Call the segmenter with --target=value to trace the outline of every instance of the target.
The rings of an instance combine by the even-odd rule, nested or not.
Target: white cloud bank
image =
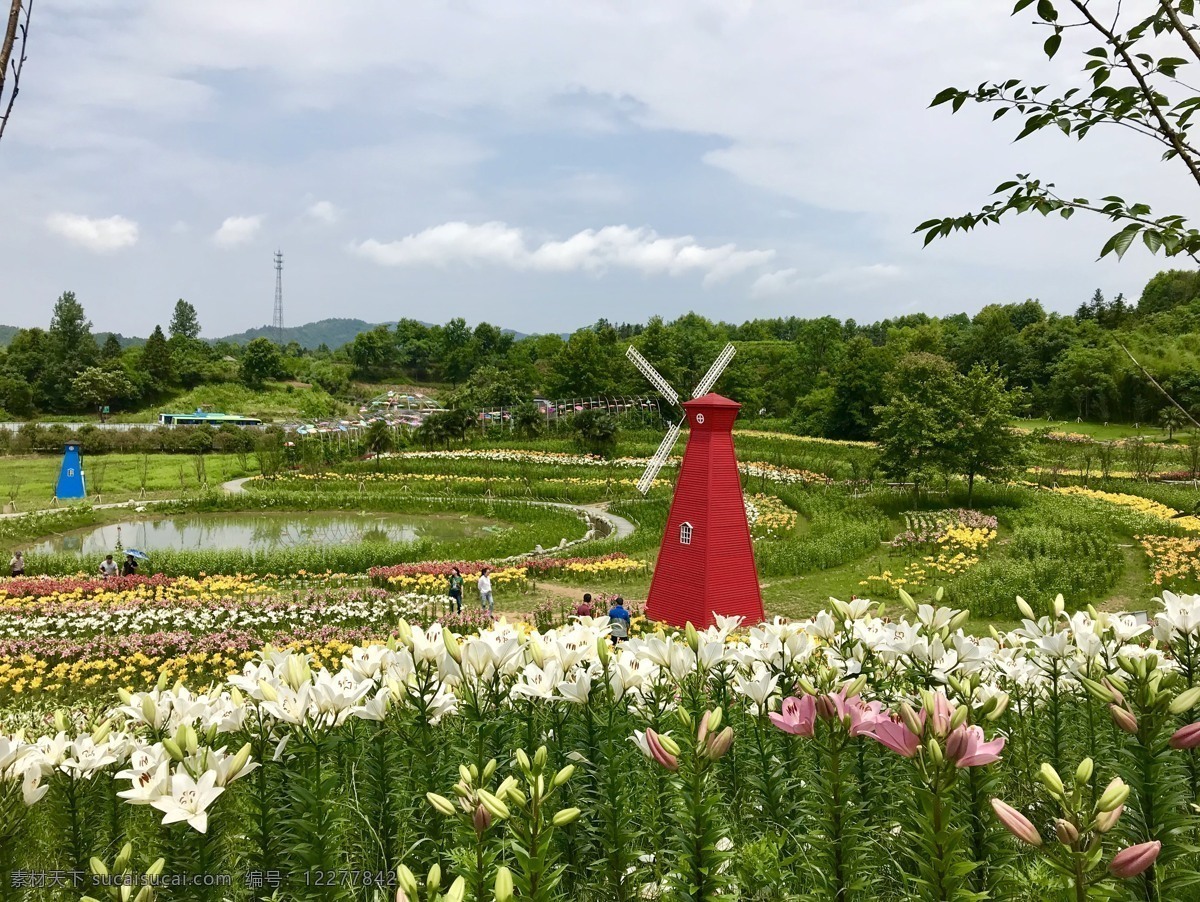
[[[772,250],[739,250],[733,243],[707,248],[690,236],[664,237],[649,229],[618,225],[580,231],[566,239],[531,242],[523,230],[495,220],[478,226],[462,222],[448,222],[388,243],[370,239],[353,246],[355,251],[369,260],[385,266],[438,266],[491,264],[515,270],[558,273],[569,272],[601,272],[611,269],[629,269],[648,275],[679,275],[702,272],[705,282],[717,281],[769,262],[776,253]]]
[[[137,243],[139,236],[138,223],[118,215],[105,218],[92,218],[79,214],[58,212],[47,217],[46,226],[52,232],[75,244],[97,253],[107,253],[133,246]]]
[[[212,237],[213,242],[220,247],[231,247],[246,243],[254,239],[260,231],[264,217],[260,214],[251,216],[234,216],[226,218]]]
[[[757,278],[751,287],[751,295],[760,298],[777,296],[787,294],[807,285],[836,285],[852,289],[863,289],[876,285],[905,278],[906,272],[902,267],[892,264],[877,263],[873,264],[835,269],[813,276],[804,276],[795,268],[787,268],[765,273]]]

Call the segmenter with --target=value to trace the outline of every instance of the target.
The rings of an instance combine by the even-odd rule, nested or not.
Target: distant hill
[[[302,348],[314,349],[323,344],[332,349],[353,341],[358,334],[374,329],[376,325],[359,319],[347,318],[330,318],[303,325],[283,328],[282,343],[286,345],[295,340]],[[279,337],[272,327],[265,325],[236,334],[208,340],[212,342],[224,341],[236,344],[245,344],[256,338],[263,337],[275,340]]]
[[[378,325],[353,318],[331,318],[293,327],[285,327],[283,331],[283,345],[295,340],[304,349],[317,349],[322,343],[333,350],[352,341],[358,334],[374,329]],[[272,327],[265,325],[236,334],[215,338],[205,338],[209,343],[226,342],[242,345],[258,337],[265,337],[274,340],[278,337]],[[6,347],[20,327],[0,325],[0,347]],[[123,348],[143,345],[146,339],[115,333]],[[504,333],[511,334],[517,341],[528,336],[524,333],[504,329]],[[95,332],[97,344],[103,344],[109,332]],[[569,333],[564,333],[563,338],[569,337]]]

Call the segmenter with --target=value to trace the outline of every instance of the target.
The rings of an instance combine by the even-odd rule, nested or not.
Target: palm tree
[[[1168,406],[1162,413],[1160,417],[1160,423],[1168,432],[1168,441],[1173,440],[1173,434],[1175,430],[1186,425],[1186,419],[1180,410],[1173,406]]]
[[[393,449],[395,438],[391,426],[383,420],[375,420],[368,427],[364,435],[364,444],[368,452],[373,454],[377,457],[382,453]]]

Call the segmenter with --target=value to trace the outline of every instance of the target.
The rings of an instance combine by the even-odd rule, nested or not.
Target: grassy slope
[[[21,456],[17,457],[0,457],[0,501],[9,502],[15,489],[20,510],[45,506],[52,496],[61,463],[58,456]],[[141,454],[113,454],[84,459],[84,468],[92,501],[98,487],[106,503],[141,497]],[[148,497],[178,496],[180,490],[193,491],[199,486],[193,457],[186,455],[148,455],[147,462],[146,488]],[[249,454],[244,469],[235,454],[208,454],[204,459],[207,480],[211,488],[224,481],[257,473],[254,456]]]

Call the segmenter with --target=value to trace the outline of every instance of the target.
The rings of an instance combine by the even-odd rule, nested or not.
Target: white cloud
[[[904,278],[906,274],[902,267],[892,264],[878,263],[867,265],[836,268],[814,276],[802,276],[796,268],[787,268],[766,273],[758,277],[751,287],[751,296],[759,298],[773,297],[790,293],[807,286],[816,285],[836,286],[852,290],[857,290]]]
[[[326,224],[334,224],[340,217],[341,211],[332,203],[328,201],[317,201],[309,206],[307,210],[308,216],[314,220]]]
[[[463,222],[448,222],[388,243],[369,239],[353,247],[359,254],[379,264],[390,266],[435,266],[491,264],[517,270],[545,272],[601,272],[611,269],[629,269],[648,275],[680,275],[692,272],[703,274],[706,282],[719,280],[769,262],[776,253],[772,250],[739,250],[733,243],[710,247],[699,244],[693,236],[662,237],[651,229],[617,225],[581,231],[565,239],[531,243],[522,229],[495,221],[476,226]]]
[[[79,214],[58,212],[47,217],[46,225],[49,230],[75,244],[97,253],[108,253],[135,245],[139,237],[138,223],[118,215],[105,218],[92,218]]]
[[[254,239],[260,231],[264,217],[260,214],[251,216],[232,216],[225,219],[222,224],[214,234],[212,239],[215,244],[222,247],[230,247],[246,243]]]

